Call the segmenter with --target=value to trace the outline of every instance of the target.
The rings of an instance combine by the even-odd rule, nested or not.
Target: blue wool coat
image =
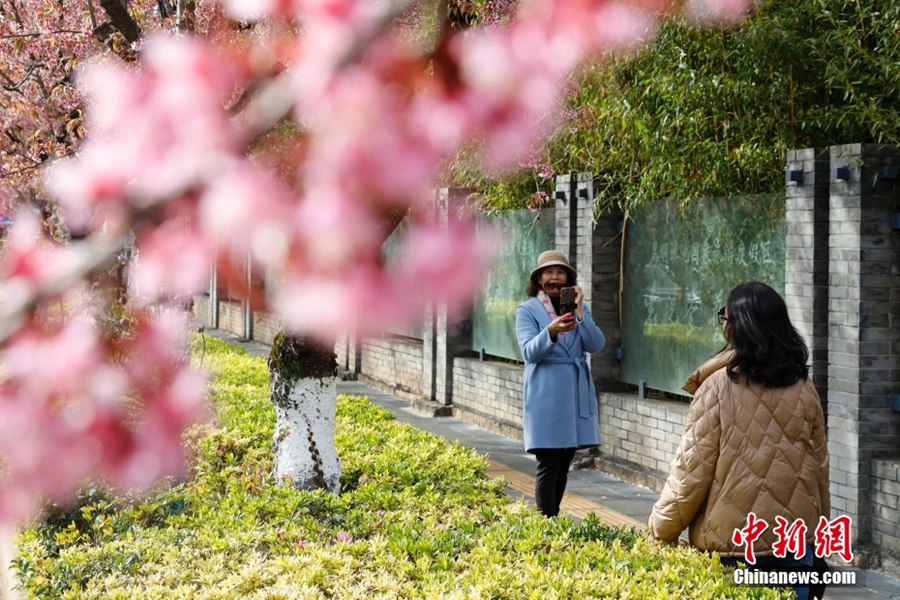
[[[557,343],[552,342],[548,328],[552,318],[537,298],[531,298],[519,306],[516,312],[516,335],[525,362],[524,379],[524,440],[526,452],[544,448],[575,448],[600,445],[597,397],[585,354],[601,350],[605,344],[605,337],[593,320],[589,308],[583,304],[584,316],[574,331],[559,335]]]

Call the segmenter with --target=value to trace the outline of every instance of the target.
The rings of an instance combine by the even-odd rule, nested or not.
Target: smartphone
[[[576,306],[576,291],[574,287],[562,287],[560,293],[560,314],[569,314],[574,313]]]

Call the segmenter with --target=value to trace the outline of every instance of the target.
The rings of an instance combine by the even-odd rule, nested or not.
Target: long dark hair
[[[727,373],[734,382],[743,377],[767,387],[785,387],[808,378],[809,367],[807,363],[809,354],[806,344],[789,319],[787,308],[783,298],[768,285],[758,282],[748,282],[736,286],[729,294],[727,301],[727,323],[730,345],[736,354],[727,367]]]

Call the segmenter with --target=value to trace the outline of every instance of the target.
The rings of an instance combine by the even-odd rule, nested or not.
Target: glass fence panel
[[[408,252],[406,237],[410,227],[410,218],[408,215],[399,223],[391,234],[382,245],[382,254],[388,266],[396,262],[397,258]],[[424,314],[422,320],[401,325],[392,325],[386,329],[386,333],[419,339],[424,339]]]
[[[526,299],[526,290],[530,274],[541,251],[555,248],[554,212],[551,208],[538,211],[522,210],[507,210],[491,215],[479,216],[478,225],[479,236],[483,243],[490,244],[493,265],[486,275],[480,297],[474,302],[472,318],[472,349],[498,357],[522,361],[515,334],[515,312],[518,305]]]
[[[713,199],[696,202],[683,211],[677,201],[663,201],[642,208],[626,226],[622,319],[622,378],[625,382],[667,392],[684,395],[681,386],[695,368],[724,346],[725,342],[716,315],[732,287],[746,281],[762,281],[784,294],[785,236],[785,201],[782,193]]]

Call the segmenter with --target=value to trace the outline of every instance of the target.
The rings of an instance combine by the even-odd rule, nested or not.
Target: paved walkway
[[[525,453],[521,442],[488,431],[453,417],[434,417],[420,414],[412,410],[408,401],[356,381],[343,381],[338,383],[338,392],[344,394],[366,396],[373,402],[391,411],[398,420],[475,450],[487,456],[490,462],[489,472],[491,476],[503,476],[509,483],[507,490],[509,495],[533,504],[535,462],[532,456]],[[561,508],[576,517],[582,518],[593,511],[604,523],[644,528],[658,493],[629,484],[613,476],[594,470],[572,470]],[[900,579],[875,571],[855,569],[858,585],[851,587],[829,587],[825,595],[826,599],[859,600],[900,600]],[[243,345],[252,353],[268,353],[268,346],[251,342]],[[207,332],[235,343],[237,339],[224,332]]]

